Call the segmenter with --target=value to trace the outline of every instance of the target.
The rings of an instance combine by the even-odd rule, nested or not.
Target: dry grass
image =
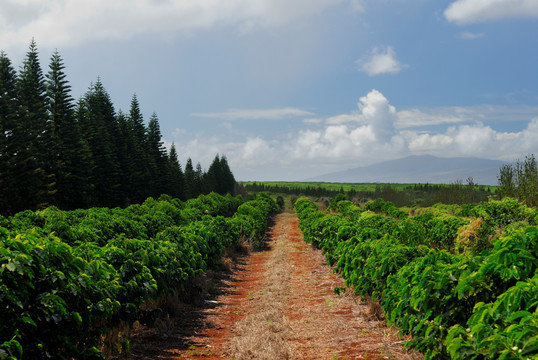
[[[271,257],[267,264],[267,269],[264,275],[265,280],[261,291],[248,297],[253,310],[241,320],[235,324],[232,330],[234,335],[230,341],[229,351],[236,360],[251,359],[292,359],[294,351],[288,340],[293,333],[285,313],[285,301],[290,291],[290,280],[292,268],[288,260],[282,237],[278,237],[269,245],[274,249]]]
[[[371,319],[374,319],[380,321],[384,321],[385,319],[385,315],[382,308],[380,303],[376,300],[369,299],[367,300],[368,304],[368,314]]]
[[[354,359],[358,358],[381,359],[401,359],[405,360],[422,359],[422,355],[406,351],[402,345],[402,339],[398,337],[396,329],[387,328],[382,320],[384,315],[379,302],[360,298],[351,289],[343,287],[343,280],[327,266],[322,253],[298,239],[299,233],[293,231],[288,218],[286,227],[277,221],[277,226],[282,226],[273,230],[271,257],[266,264],[263,283],[259,291],[249,296],[248,311],[244,318],[235,324],[232,331],[233,335],[229,342],[229,351],[228,355],[238,360],[249,359]],[[342,292],[338,295],[333,292],[335,287],[342,287]]]
[[[216,360],[221,358],[248,359],[397,359],[408,360],[423,359],[422,355],[404,349],[397,330],[385,326],[379,304],[355,295],[352,289],[345,288],[343,280],[328,267],[322,253],[304,242],[297,226],[298,221],[295,215],[287,213],[279,215],[270,233],[268,251],[253,253],[246,262],[242,255],[248,252],[251,244],[247,242],[226,253],[223,262],[226,269],[234,270],[235,275],[209,272],[197,278],[186,291],[188,299],[181,293],[163,299],[159,305],[170,316],[159,319],[151,330],[139,332],[141,344],[137,346],[138,355],[131,358],[144,359],[176,359],[183,358]],[[213,306],[197,308],[192,304],[207,298],[215,299]],[[226,288],[219,289],[218,282],[226,284]],[[335,288],[343,289],[338,295],[333,292]]]
[[[282,310],[278,308],[273,308],[256,313],[247,316],[234,327],[235,336],[230,343],[230,351],[235,359],[239,360],[246,359],[291,359],[293,356],[293,350],[289,345],[287,340],[291,333],[291,329],[289,323]]]

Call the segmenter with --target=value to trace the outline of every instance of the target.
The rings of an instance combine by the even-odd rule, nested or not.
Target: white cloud
[[[220,119],[229,120],[279,120],[297,117],[309,117],[315,115],[314,113],[304,110],[296,108],[286,107],[287,108],[267,109],[230,109],[223,112],[207,113],[192,113],[191,116]]]
[[[450,107],[423,109],[397,110],[380,91],[374,89],[364,96],[360,97],[355,111],[314,121],[302,121],[303,128],[275,138],[250,137],[234,142],[227,141],[224,133],[221,138],[201,135],[184,143],[176,143],[180,155],[208,165],[216,153],[226,155],[237,178],[243,180],[299,180],[331,172],[415,154],[429,154],[439,156],[473,156],[492,159],[511,160],[522,158],[529,153],[538,153],[538,108],[525,106],[519,107],[494,106],[486,105],[466,107]],[[494,123],[526,119],[528,125],[520,131],[505,132],[494,129]]]
[[[276,27],[322,13],[325,9],[341,4],[347,0],[262,0],[258,1],[244,0],[206,0],[202,1],[182,0],[91,0],[47,0],[2,0],[0,4],[0,43],[3,47],[16,46],[28,43],[33,36],[39,44],[46,47],[66,46],[83,43],[89,40],[112,38],[128,38],[144,32],[153,32],[168,36],[174,31],[186,32],[198,29],[205,29],[215,26],[232,26],[242,30],[258,27]],[[349,0],[356,9],[361,4],[355,0]]]
[[[507,18],[515,18],[538,17],[538,1],[534,0],[457,0],[449,5],[444,14],[446,19],[451,22],[462,25],[481,22],[492,21]]]
[[[441,111],[441,109],[426,111],[417,109],[400,110],[397,115],[398,119],[395,125],[398,128],[406,128],[422,126],[427,126],[443,124],[460,123],[469,120],[451,111]]]
[[[425,134],[420,134],[412,137],[409,143],[409,149],[411,152],[415,152],[419,153],[439,150],[441,148],[445,148],[453,143],[453,139],[447,135],[439,134],[435,135]]]
[[[394,133],[394,124],[397,119],[396,110],[394,106],[390,105],[388,101],[382,93],[374,89],[365,96],[360,98],[358,105],[363,121],[371,126],[377,140],[384,141],[390,138]]]
[[[538,107],[524,106],[515,107],[495,105],[479,105],[466,107],[460,106],[419,109],[412,109],[402,110],[397,112],[398,119],[394,126],[401,129],[406,128],[421,127],[434,125],[464,123],[480,121],[493,123],[496,122],[519,121],[527,121],[535,116],[538,112]]]
[[[538,151],[538,146],[535,140],[538,135],[538,117],[531,120],[526,128],[518,132],[498,132],[491,127],[480,123],[470,124],[466,124],[455,127],[449,127],[445,132],[440,134],[426,133],[418,133],[406,132],[405,135],[410,153],[422,154],[426,153],[434,155],[445,156],[448,154],[451,156],[473,156],[496,159],[512,160],[517,157],[521,157],[528,153],[532,153]]]
[[[331,124],[341,124],[351,122],[360,122],[360,115],[357,111],[352,113],[346,114],[340,114],[328,117],[326,120],[326,123]]]
[[[241,150],[242,154],[242,159],[245,163],[250,164],[262,164],[266,163],[271,160],[272,160],[273,150],[267,142],[259,137],[253,138],[247,138],[247,139]]]
[[[395,51],[389,46],[383,47],[374,47],[369,54],[365,57],[356,61],[359,67],[359,70],[364,72],[371,76],[382,74],[394,74],[398,73],[409,65],[402,64],[397,60]]]
[[[323,122],[323,119],[321,118],[308,118],[303,120],[303,123],[308,124],[318,124]]]
[[[326,120],[327,125],[324,129],[315,131],[311,130],[300,131],[291,152],[295,158],[320,159],[324,161],[340,161],[344,159],[348,160],[359,157],[367,153],[384,148],[389,149],[399,148],[401,144],[394,130],[394,123],[397,119],[396,110],[380,92],[374,89],[359,99],[357,112],[331,117]]]

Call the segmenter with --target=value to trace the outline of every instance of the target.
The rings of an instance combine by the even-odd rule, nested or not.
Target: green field
[[[263,185],[269,187],[286,187],[291,189],[298,188],[302,189],[311,188],[318,188],[318,187],[333,191],[338,191],[342,190],[346,192],[353,191],[359,192],[360,191],[375,191],[378,186],[382,187],[389,186],[395,190],[406,190],[414,187],[414,185],[420,185],[418,184],[388,183],[342,183],[320,182],[296,182],[274,181],[248,181],[244,182],[239,182],[241,185],[246,186],[254,184]],[[497,186],[485,186],[485,189],[489,188],[491,192],[494,192]],[[442,187],[449,187],[449,184],[429,184],[432,185],[438,185]]]

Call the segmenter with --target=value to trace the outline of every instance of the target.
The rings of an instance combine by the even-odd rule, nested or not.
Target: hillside
[[[441,158],[429,155],[409,156],[404,158],[382,162],[367,166],[354,168],[343,171],[331,173],[308,179],[304,181],[343,182],[362,182],[401,183],[451,183],[459,179],[465,182],[468,177],[472,177],[475,183],[486,185],[496,185],[500,167],[507,163],[502,161],[483,159],[471,157]]]

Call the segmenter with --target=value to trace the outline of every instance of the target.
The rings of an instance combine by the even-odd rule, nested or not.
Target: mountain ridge
[[[474,157],[458,157],[444,158],[431,155],[412,155],[398,159],[385,161],[369,165],[321,175],[305,180],[310,181],[366,183],[372,182],[387,183],[433,183],[448,184],[460,180],[464,182],[471,176],[474,183],[482,185],[497,185],[497,176],[501,167],[509,163],[505,161],[485,159]]]

